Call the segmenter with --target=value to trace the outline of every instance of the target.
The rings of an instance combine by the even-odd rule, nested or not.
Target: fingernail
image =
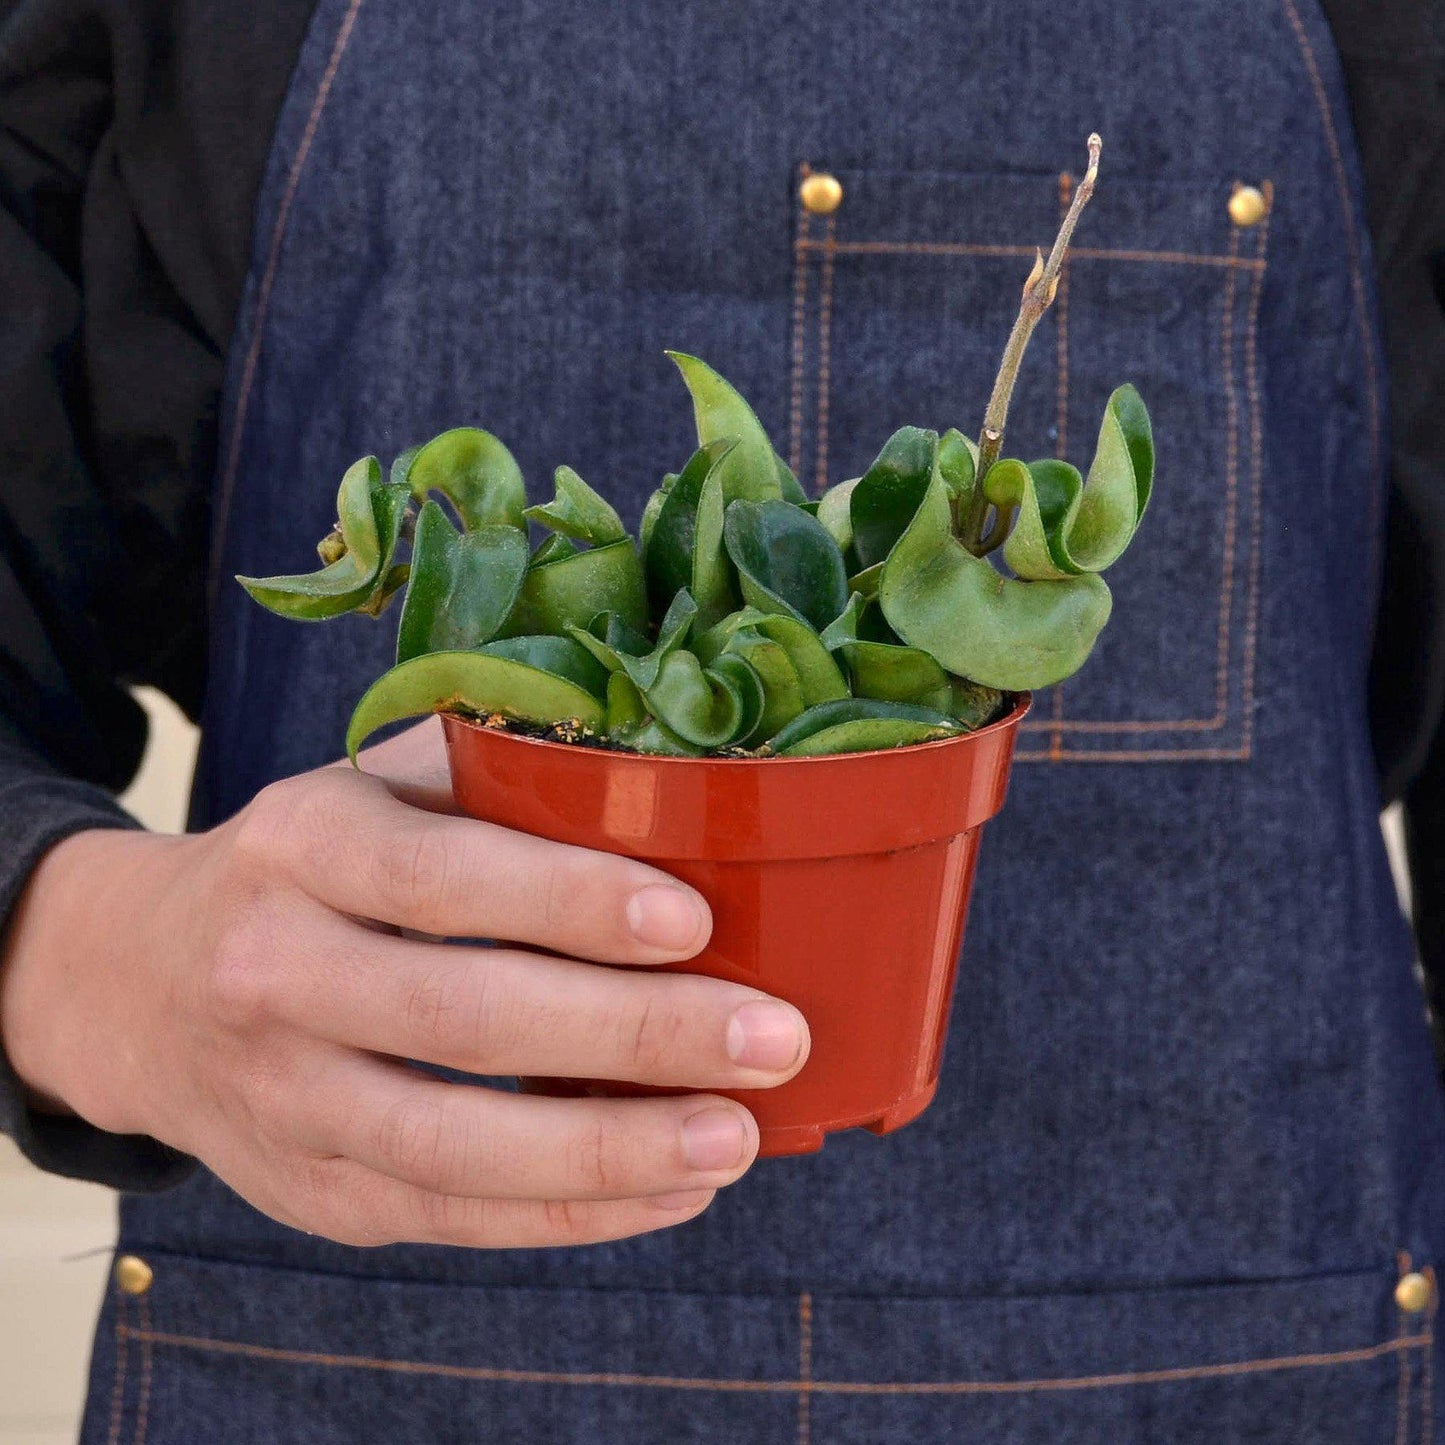
[[[683,1125],[683,1153],[688,1167],[700,1171],[731,1169],[741,1163],[747,1144],[747,1130],[733,1111],[725,1108],[707,1108],[689,1117]]]
[[[728,1024],[726,1042],[727,1052],[733,1062],[748,1067],[773,1071],[785,1071],[796,1062],[803,1047],[804,1037],[798,1012],[788,1004],[767,1000],[756,1000],[744,1004],[735,1012]]]
[[[716,1191],[703,1190],[699,1191],[685,1191],[649,1197],[649,1202],[657,1208],[672,1211],[682,1211],[692,1209],[709,1200]]]
[[[698,905],[692,896],[678,889],[664,885],[653,885],[644,888],[632,896],[627,905],[627,920],[636,939],[643,944],[661,949],[676,950],[685,948],[697,939],[701,929],[702,919]]]

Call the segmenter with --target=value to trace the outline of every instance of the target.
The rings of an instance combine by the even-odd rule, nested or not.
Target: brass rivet
[[[1395,1292],[1395,1300],[1400,1310],[1409,1314],[1421,1314],[1430,1307],[1433,1299],[1433,1287],[1429,1276],[1419,1272],[1408,1272],[1398,1280]]]
[[[835,176],[825,173],[816,173],[805,177],[799,188],[799,195],[803,205],[811,213],[821,215],[831,214],[837,210],[843,199],[843,187]]]
[[[114,1275],[117,1285],[124,1293],[134,1296],[144,1295],[153,1284],[154,1272],[150,1265],[142,1258],[132,1255],[122,1255],[117,1259],[114,1269]]]
[[[1231,220],[1239,227],[1251,227],[1262,221],[1268,212],[1268,202],[1264,194],[1256,187],[1241,185],[1235,189],[1228,203],[1228,209]]]

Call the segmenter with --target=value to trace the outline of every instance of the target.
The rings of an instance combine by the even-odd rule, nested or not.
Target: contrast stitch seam
[[[141,1379],[134,1441],[134,1445],[144,1445],[147,1429],[153,1367],[153,1347],[150,1338],[141,1340]],[[142,1330],[148,1334],[152,1328],[148,1298],[142,1297],[140,1301],[140,1320]]]
[[[1105,733],[1171,731],[1218,731],[1223,724],[1218,716],[1205,719],[1115,720],[1066,719],[1055,722],[1048,720],[1027,720],[1019,725],[1022,732],[1066,731],[1080,733]]]
[[[1044,1378],[1019,1381],[855,1382],[808,1379],[770,1380],[660,1376],[619,1373],[574,1373],[450,1365],[421,1361],[300,1351],[225,1340],[124,1327],[123,1334],[152,1343],[277,1362],[493,1382],[665,1389],[707,1392],[770,1394],[805,1392],[832,1395],[1004,1395],[1065,1392],[1244,1376],[1304,1369],[1331,1368],[1377,1361],[1401,1350],[1426,1348],[1431,1340],[1430,1332],[1355,1349],[1290,1356],[1262,1357],[1245,1361],[1079,1377]]]
[[[799,1378],[804,1387],[800,1388],[798,1403],[798,1445],[810,1445],[811,1433],[810,1408],[811,1393],[806,1386],[812,1377],[812,1303],[810,1294],[803,1291],[799,1299],[800,1346],[799,1351]]]
[[[252,333],[241,376],[215,516],[216,536],[213,554],[219,558],[224,542],[241,448],[273,291],[292,209],[309,154],[324,114],[339,66],[350,39],[363,0],[350,0],[321,80],[288,175],[275,220],[252,319]]]
[[[818,386],[815,490],[820,496],[827,486],[828,469],[833,287],[837,246],[835,216],[828,218],[823,254],[819,330],[819,381]]]
[[[1249,613],[1246,625],[1243,662],[1244,681],[1242,745],[1247,759],[1252,753],[1256,681],[1255,676],[1260,596],[1262,529],[1262,459],[1263,435],[1257,364],[1257,335],[1270,221],[1269,210],[1273,202],[1273,185],[1268,179],[1263,183],[1268,207],[1259,228],[1258,255],[1261,265],[1253,280],[1245,341],[1246,384],[1250,408],[1250,455],[1251,481]]]
[[[1366,387],[1370,421],[1371,483],[1369,506],[1371,581],[1378,575],[1378,511],[1382,484],[1382,459],[1381,410],[1374,341],[1371,333],[1361,247],[1341,147],[1315,53],[1294,1],[1283,0],[1284,7],[1308,72],[1332,162],[1351,269],[1351,281],[1358,331],[1366,365]]]
[[[1227,716],[1229,677],[1229,644],[1232,621],[1234,550],[1236,542],[1236,510],[1238,495],[1238,408],[1234,371],[1234,325],[1235,275],[1231,271],[1226,280],[1221,333],[1221,350],[1224,373],[1223,378],[1226,400],[1226,490],[1223,571],[1221,588],[1216,671],[1216,716],[1222,720]],[[1239,227],[1231,225],[1230,255],[1238,255]]]
[[[125,1321],[126,1301],[123,1293],[117,1293],[115,1338],[116,1348],[116,1362],[113,1378],[108,1445],[118,1445],[121,1430],[128,1345]]]
[[[1241,748],[1209,748],[1174,750],[1086,750],[1065,748],[1056,758],[1044,750],[1015,750],[1015,759],[1019,761],[1069,761],[1110,763],[1121,762],[1243,761],[1247,761],[1250,754]]]
[[[805,250],[831,251],[838,255],[894,254],[903,255],[948,255],[1006,258],[1020,257],[1032,259],[1036,248],[1020,245],[1000,245],[973,243],[873,241],[849,241],[832,243],[805,238],[802,244]],[[1258,269],[1258,263],[1245,258],[1232,258],[1225,254],[1133,249],[1071,247],[1069,254],[1071,260],[1119,260],[1173,264],[1189,264],[1248,270]]]
[[[809,213],[799,200],[797,207],[797,226],[794,245],[793,329],[790,392],[790,465],[796,476],[801,471],[803,435],[803,389],[806,349],[806,306],[809,263],[806,248]],[[805,163],[799,170],[800,180],[811,173],[811,167]]]

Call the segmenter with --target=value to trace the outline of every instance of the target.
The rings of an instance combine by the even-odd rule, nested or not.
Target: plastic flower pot
[[[707,950],[673,969],[745,983],[796,1005],[810,1022],[812,1053],[797,1077],[773,1089],[720,1091],[749,1107],[759,1123],[763,1157],[816,1152],[829,1132],[861,1126],[883,1135],[917,1119],[935,1095],[981,828],[1003,805],[1017,730],[1031,699],[1022,694],[1006,717],[974,733],[892,750],[790,759],[678,759],[540,741],[443,714],[455,800],[472,817],[549,839],[638,858],[689,883],[710,901],[715,925]],[[536,1092],[636,1094],[687,1092],[612,1081],[523,1080]]]

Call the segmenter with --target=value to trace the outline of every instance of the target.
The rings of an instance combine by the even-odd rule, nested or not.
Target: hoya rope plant
[[[902,746],[969,731],[1001,714],[1010,694],[1062,681],[1083,665],[1111,611],[1111,594],[1100,574],[1126,550],[1148,505],[1154,468],[1150,419],[1136,390],[1124,384],[1108,399],[1088,475],[1056,458],[1028,462],[1001,455],[1010,399],[1029,336],[1054,297],[1070,238],[1095,185],[1101,141],[1089,137],[1089,165],[1047,258],[1037,255],[976,442],[961,434],[906,427],[892,435],[869,470],[810,501],[742,396],[702,360],[671,352],[695,405],[698,450],[651,495],[635,542],[610,504],[571,469],[558,468],[552,501],[529,507],[521,471],[505,445],[481,429],[457,428],[399,456],[387,476],[374,456],[356,462],[341,481],[335,529],[318,545],[324,568],[304,575],[238,579],[258,602],[283,616],[314,621],[358,610],[375,616],[402,593],[395,666],[366,690],[347,728],[350,757],[374,730],[405,717],[450,710],[565,741],[681,756],[805,756]],[[533,550],[529,522],[548,534]]]

